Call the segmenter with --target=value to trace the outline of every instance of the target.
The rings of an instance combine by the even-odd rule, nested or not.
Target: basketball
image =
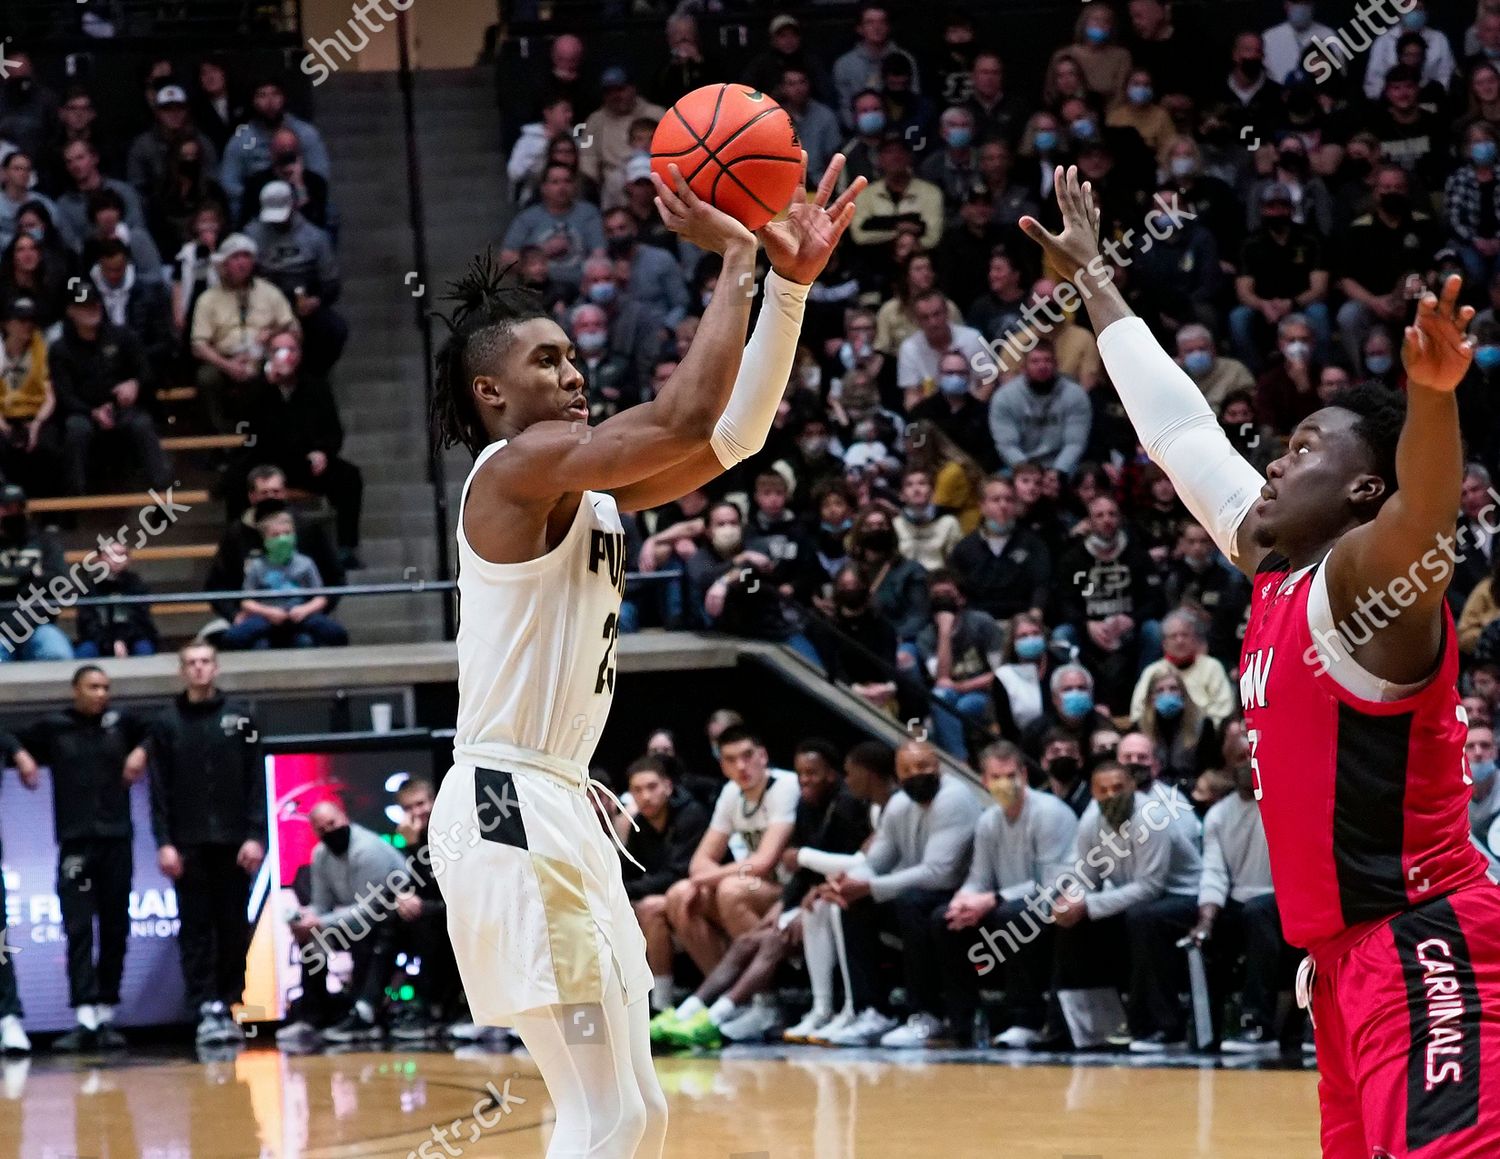
[[[785,209],[801,176],[801,145],[787,112],[768,95],[740,84],[707,85],[688,93],[671,107],[656,129],[651,146],[652,170],[671,186],[669,165],[675,163],[694,193],[755,231]]]

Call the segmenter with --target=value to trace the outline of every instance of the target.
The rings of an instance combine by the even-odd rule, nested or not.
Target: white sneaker
[[[477,1042],[483,1035],[485,1028],[470,1021],[464,1021],[451,1023],[445,1030],[448,1037],[463,1042]]]
[[[99,1027],[102,1027],[113,1024],[115,1019],[116,1007],[102,1004],[97,1004],[93,1008]]]
[[[812,1036],[830,1023],[833,1018],[831,1012],[814,1007],[798,1022],[784,1032],[782,1036],[784,1041],[792,1043],[804,1043],[810,1040]]]
[[[993,1037],[992,1042],[993,1046],[1011,1049],[1026,1049],[1041,1038],[1039,1032],[1033,1029],[1019,1026],[1012,1026]]]
[[[849,1029],[857,1019],[855,1012],[849,1009],[845,1009],[834,1015],[821,1025],[806,1034],[805,1041],[820,1045],[832,1045],[831,1039],[833,1035],[839,1034]]]
[[[869,1008],[860,1014],[849,1027],[839,1033],[829,1035],[825,1038],[831,1045],[856,1047],[874,1045],[887,1033],[896,1028],[897,1024],[895,1020],[884,1015],[874,1008]]]
[[[912,1049],[921,1048],[947,1041],[949,1033],[945,1022],[926,1012],[917,1012],[910,1015],[906,1023],[882,1035],[879,1042],[882,1047],[897,1049]]]
[[[727,1040],[738,1042],[763,1042],[768,1034],[779,1022],[779,1014],[775,1005],[755,1003],[745,1013],[727,1021],[719,1026],[720,1034]]]
[[[31,1044],[19,1018],[13,1014],[0,1019],[0,1052],[9,1053],[28,1054],[31,1050]]]

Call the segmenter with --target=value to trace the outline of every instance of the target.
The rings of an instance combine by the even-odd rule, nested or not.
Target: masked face
[[[350,845],[351,831],[349,825],[346,824],[327,831],[321,836],[321,840],[333,854],[340,856],[347,854]]]
[[[1128,792],[1105,798],[1099,802],[1100,812],[1106,824],[1112,829],[1118,831],[1131,816],[1134,806],[1133,794]]]
[[[742,531],[740,527],[735,525],[721,525],[713,528],[710,536],[713,547],[722,554],[728,554],[738,550],[742,541]]]
[[[297,539],[294,532],[265,536],[264,543],[264,549],[267,560],[276,567],[285,566],[291,562],[296,549]]]
[[[1080,773],[1080,764],[1077,758],[1070,756],[1059,756],[1054,758],[1047,764],[1046,769],[1049,776],[1060,783],[1069,784],[1077,780]]]
[[[923,773],[910,776],[901,782],[901,786],[908,796],[919,805],[929,804],[935,799],[940,787],[940,773]]]
[[[1011,810],[1019,800],[1021,795],[1021,788],[1016,778],[1008,776],[1004,776],[991,779],[988,788],[993,800],[1005,810]]]

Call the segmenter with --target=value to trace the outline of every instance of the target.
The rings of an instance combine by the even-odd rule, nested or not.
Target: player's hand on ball
[[[672,178],[671,186],[653,171],[651,178],[656,190],[655,204],[664,223],[675,233],[703,249],[724,255],[739,247],[744,247],[753,252],[757,244],[755,236],[741,223],[696,195],[674,163],[669,167]]]
[[[821,179],[814,197],[809,201],[805,192],[806,151],[802,155],[802,171],[784,216],[768,223],[757,233],[773,268],[779,276],[804,285],[812,283],[822,271],[853,218],[855,201],[867,184],[865,177],[857,177],[835,201],[829,202],[846,162],[843,154],[836,154]]]
[[[1054,177],[1055,191],[1063,222],[1061,234],[1053,234],[1042,226],[1033,216],[1023,216],[1019,223],[1021,229],[1042,247],[1047,257],[1063,277],[1074,278],[1094,261],[1101,258],[1099,242],[1100,212],[1094,200],[1091,187],[1081,180],[1076,166],[1057,166]]]
[[[1473,356],[1474,344],[1466,336],[1467,327],[1475,312],[1472,306],[1459,306],[1458,298],[1462,288],[1462,278],[1452,274],[1443,285],[1439,295],[1428,293],[1420,300],[1414,324],[1406,328],[1402,352],[1403,364],[1412,383],[1438,391],[1453,391],[1467,373]]]

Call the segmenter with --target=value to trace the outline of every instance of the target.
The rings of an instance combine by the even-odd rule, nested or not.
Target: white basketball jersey
[[[501,742],[588,765],[610,709],[615,683],[618,618],[627,572],[625,538],[614,499],[606,493],[584,491],[574,522],[557,546],[543,556],[519,563],[497,564],[484,560],[471,548],[463,529],[463,507],[476,472],[506,444],[503,440],[483,450],[463,487],[457,532],[459,611],[457,640],[459,700],[455,746]]]

